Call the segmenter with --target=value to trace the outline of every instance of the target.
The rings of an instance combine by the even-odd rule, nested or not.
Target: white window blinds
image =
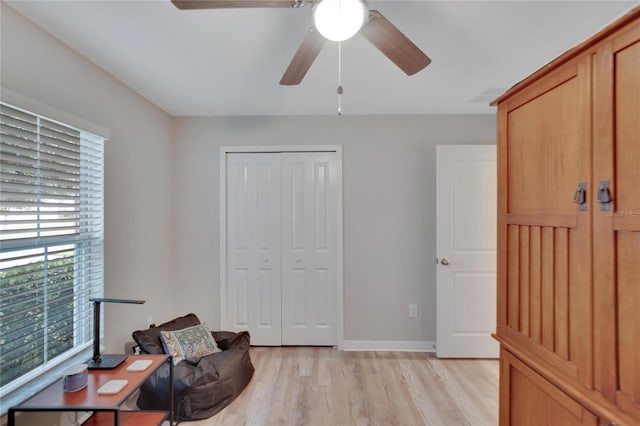
[[[103,296],[103,183],[104,139],[81,130],[2,103],[0,107],[0,344],[0,397],[92,343],[92,308],[89,298]]]

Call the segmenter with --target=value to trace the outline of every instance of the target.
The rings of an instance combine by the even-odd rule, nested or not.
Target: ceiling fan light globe
[[[348,39],[357,33],[364,23],[365,17],[368,11],[366,6],[362,0],[323,0],[314,6],[313,17],[315,26],[322,36],[331,41],[343,41]]]

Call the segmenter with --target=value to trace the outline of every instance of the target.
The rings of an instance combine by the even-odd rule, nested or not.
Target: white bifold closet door
[[[227,300],[227,323],[236,331],[246,330],[250,332],[252,343],[262,345],[281,345],[281,279],[282,275],[281,258],[280,201],[280,156],[276,154],[228,154],[227,159]]]
[[[335,152],[306,152],[302,153],[227,153],[227,323],[233,330],[249,330],[253,345],[337,345],[337,284],[336,280],[337,208],[337,161]]]

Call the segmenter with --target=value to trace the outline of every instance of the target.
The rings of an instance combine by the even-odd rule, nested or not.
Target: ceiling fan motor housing
[[[322,36],[331,41],[343,41],[348,39],[355,35],[360,29],[364,23],[369,11],[368,7],[365,1],[361,0],[322,0],[313,7],[313,20],[316,28]]]

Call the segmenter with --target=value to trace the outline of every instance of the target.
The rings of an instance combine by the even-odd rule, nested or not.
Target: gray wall
[[[147,326],[147,316],[170,316],[174,310],[170,294],[173,287],[171,247],[171,197],[173,185],[172,161],[171,118],[158,108],[8,7],[1,4],[1,55],[0,82],[3,87],[110,130],[112,139],[106,143],[105,151],[105,295],[109,297],[137,298],[148,299],[143,306],[105,305],[105,343],[108,351],[121,353],[123,341],[129,340],[132,329]]]
[[[144,306],[105,305],[107,350],[119,351],[133,329],[145,327],[149,316],[158,322],[189,312],[195,312],[214,327],[218,325],[219,146],[227,145],[250,145],[341,144],[344,148],[344,229],[345,339],[435,341],[435,144],[490,144],[495,142],[495,116],[361,116],[194,118],[172,118],[2,3],[0,84],[4,87],[109,129],[112,136],[106,147],[105,295],[148,299]],[[408,318],[408,303],[419,303],[419,319]]]
[[[174,125],[176,261],[175,309],[179,313],[196,312],[215,328],[219,322],[218,293],[219,261],[219,147],[238,145],[314,145],[343,144],[344,226],[344,292],[345,340],[384,340],[435,341],[436,297],[435,277],[436,273],[435,146],[439,144],[495,144],[495,116],[432,115],[428,116],[332,116],[197,118],[175,118]],[[408,303],[419,303],[418,319],[408,317]]]

